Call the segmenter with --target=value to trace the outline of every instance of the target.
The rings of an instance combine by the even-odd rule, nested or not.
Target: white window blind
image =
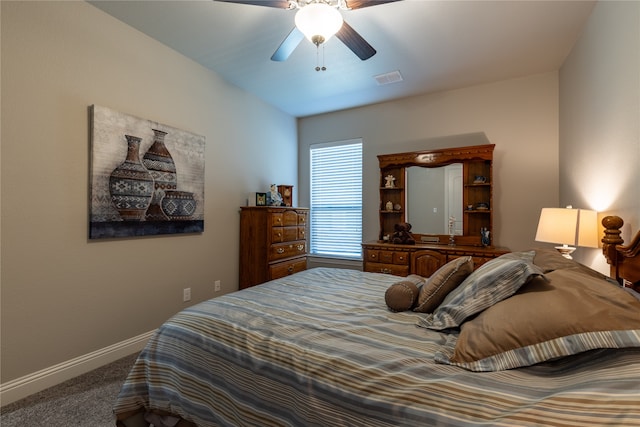
[[[345,258],[362,258],[362,143],[360,139],[333,143],[315,144],[310,146],[310,205],[311,211],[310,234],[310,254],[321,255]]]

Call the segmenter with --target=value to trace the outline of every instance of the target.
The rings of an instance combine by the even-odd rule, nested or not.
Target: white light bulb
[[[312,3],[305,6],[298,11],[295,17],[295,22],[296,26],[305,36],[308,40],[317,45],[321,44],[329,40],[333,35],[339,31],[343,23],[343,18],[339,11],[335,8],[323,3]]]

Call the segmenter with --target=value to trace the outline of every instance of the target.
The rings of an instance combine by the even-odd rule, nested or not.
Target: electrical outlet
[[[219,292],[221,289],[221,282],[220,280],[216,280],[214,283],[214,290],[215,292]]]
[[[191,288],[184,288],[183,291],[183,302],[187,302],[191,300]]]

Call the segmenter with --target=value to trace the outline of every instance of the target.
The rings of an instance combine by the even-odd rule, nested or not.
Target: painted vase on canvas
[[[162,212],[171,220],[190,220],[195,211],[197,203],[192,192],[179,191],[171,190],[167,190],[164,197],[161,202]]]
[[[109,188],[112,202],[123,221],[139,221],[144,220],[146,212],[150,204],[154,188],[154,181],[152,175],[145,167],[140,160],[139,153],[141,138],[130,135],[125,135],[127,142],[127,155],[125,160],[111,172],[109,179]]]
[[[167,190],[176,190],[177,186],[177,180],[176,167],[173,159],[165,144],[165,137],[168,133],[156,129],[152,129],[154,133],[154,141],[143,157],[143,164],[149,170],[154,181],[154,190],[152,199],[146,213],[146,220],[153,221],[165,221],[171,219],[163,212],[161,204]]]

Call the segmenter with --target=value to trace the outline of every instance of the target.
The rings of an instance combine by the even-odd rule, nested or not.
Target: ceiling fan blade
[[[401,0],[346,0],[347,7],[353,10],[382,4],[399,1]]]
[[[278,48],[274,53],[271,58],[272,61],[285,61],[293,52],[299,44],[304,38],[304,34],[297,29],[295,26],[292,30],[283,41]]]
[[[376,50],[359,34],[350,26],[344,21],[341,28],[335,36],[340,40],[362,60],[367,60],[376,54]]]
[[[289,9],[290,5],[289,0],[213,0],[216,1],[234,3],[252,5],[271,7],[276,8]]]

